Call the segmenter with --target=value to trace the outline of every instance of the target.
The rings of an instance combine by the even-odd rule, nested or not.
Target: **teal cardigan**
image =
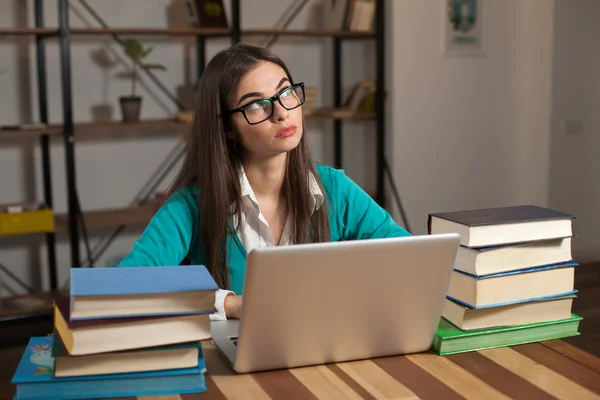
[[[176,191],[160,208],[153,217],[131,251],[119,265],[123,267],[144,266],[178,266],[186,258],[191,265],[206,265],[206,254],[197,243],[198,217],[198,188],[188,187]],[[331,241],[410,236],[407,231],[395,223],[387,211],[381,207],[357,184],[345,175],[344,171],[321,165],[316,165],[317,172],[324,186],[328,209]],[[227,238],[227,257],[230,274],[230,290],[241,296],[243,289],[247,253],[237,234]]]

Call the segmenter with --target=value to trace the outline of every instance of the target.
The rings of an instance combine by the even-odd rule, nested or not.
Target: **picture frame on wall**
[[[485,16],[486,0],[441,0],[443,7],[442,18],[443,16],[442,33],[442,54],[445,56],[481,56],[485,55],[485,29],[486,25],[485,20]]]

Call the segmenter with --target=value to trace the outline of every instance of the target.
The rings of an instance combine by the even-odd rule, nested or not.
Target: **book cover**
[[[170,317],[170,316],[161,315],[143,316],[121,317],[94,319],[88,319],[74,320],[70,318],[71,309],[70,306],[70,301],[69,297],[63,296],[59,296],[54,299],[55,312],[59,311],[62,315],[69,329],[74,329],[90,327],[114,325],[117,324],[123,324],[135,322],[139,322],[162,319]]]
[[[546,321],[537,323],[511,326],[507,326],[477,330],[464,331],[455,326],[445,319],[440,320],[431,350],[440,355],[445,355],[471,351],[476,351],[490,348],[503,347],[580,335],[578,328],[582,317],[572,313],[570,318],[562,320]]]
[[[481,309],[516,304],[574,294],[579,291],[573,287],[574,268],[578,265],[575,261],[511,271],[507,271],[477,276],[454,268],[446,297],[454,302],[473,309]]]
[[[481,247],[467,247],[462,245],[460,246],[475,252],[482,253],[495,251],[513,247],[518,247],[524,245],[530,245],[533,243],[530,241],[523,241],[519,242],[515,242],[507,244],[502,244],[485,246]],[[573,239],[577,238],[577,235],[571,235],[567,236],[553,238],[546,238],[540,239],[535,241],[535,243],[551,245],[554,241],[555,242],[566,239]]]
[[[148,351],[159,351],[175,349],[189,348],[193,348],[197,347],[201,348],[201,342],[187,342],[185,343],[180,343],[156,347],[148,348],[139,348],[131,350],[118,351],[113,353],[130,353]],[[69,355],[65,346],[60,337],[59,333],[54,329],[53,333],[54,334],[50,335],[51,339],[51,355],[54,359],[62,357],[80,357],[78,356],[73,356]]]
[[[460,244],[453,268],[472,274],[481,276],[508,271],[515,271],[535,267],[573,261],[571,246],[574,236],[551,239],[544,239],[522,243],[481,247],[468,247]]]
[[[79,296],[126,295],[144,294],[167,293],[194,291],[215,291],[219,288],[205,266],[201,265],[193,266],[120,267],[100,268],[70,268],[70,297]]]
[[[561,263],[551,264],[526,268],[517,270],[505,271],[496,273],[492,273],[483,275],[477,275],[465,272],[465,271],[454,269],[456,272],[469,277],[476,280],[481,280],[504,276],[524,274],[537,272],[546,270],[563,268],[576,267],[580,265],[574,261],[568,261]]]
[[[179,394],[204,392],[206,388],[204,373],[206,366],[201,352],[198,367],[192,368],[135,373],[55,378],[54,373],[55,360],[52,356],[52,339],[49,335],[44,337],[31,337],[11,381],[18,388],[14,400],[46,398],[75,399],[84,398],[96,398]]]
[[[468,331],[499,327],[565,319],[570,317],[572,310],[572,305],[573,301],[577,296],[574,294],[562,296],[555,296],[545,299],[494,307],[488,307],[480,309],[471,308],[447,298],[444,303],[442,317],[457,327],[462,330]]]
[[[516,206],[471,210],[437,213],[430,214],[428,218],[428,228],[431,233],[431,221],[432,217],[436,217],[447,220],[470,227],[488,225],[515,223],[520,223],[529,221],[533,221],[557,219],[574,219],[575,215],[533,205],[523,205],[521,206]]]

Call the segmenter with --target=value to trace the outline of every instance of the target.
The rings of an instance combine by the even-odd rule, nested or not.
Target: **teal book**
[[[563,338],[579,335],[579,323],[584,318],[572,313],[570,318],[561,320],[549,321],[536,323],[468,331],[461,330],[446,320],[441,318],[432,346],[432,351],[439,355],[446,355],[509,346]]]
[[[13,400],[90,399],[160,395],[199,393],[206,391],[206,384],[204,374],[206,367],[201,351],[198,360],[198,366],[193,368],[173,369],[139,373],[96,375],[61,378],[55,378],[54,373],[55,360],[52,356],[52,336],[43,337],[31,337],[20,362],[13,376],[12,383],[16,385],[16,392]]]

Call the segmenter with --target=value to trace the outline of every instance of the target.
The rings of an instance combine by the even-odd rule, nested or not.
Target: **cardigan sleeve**
[[[155,266],[178,266],[187,255],[194,238],[198,219],[196,197],[192,189],[185,188],[175,192],[159,209],[155,214],[140,237],[135,243],[129,254],[119,263],[120,267]]]
[[[411,236],[411,234],[396,223],[388,212],[383,208],[357,184],[353,180],[347,176],[343,170],[337,170],[336,187],[336,199],[339,222],[342,229],[342,239],[350,240]]]
[[[198,217],[196,198],[193,189],[181,189],[172,195],[155,214],[141,236],[136,242],[132,250],[122,261],[118,266],[123,267],[154,266],[178,266],[188,254],[190,246],[194,241]],[[224,305],[224,298],[233,291],[218,289],[215,294],[215,312],[209,315],[210,320],[226,320]]]

